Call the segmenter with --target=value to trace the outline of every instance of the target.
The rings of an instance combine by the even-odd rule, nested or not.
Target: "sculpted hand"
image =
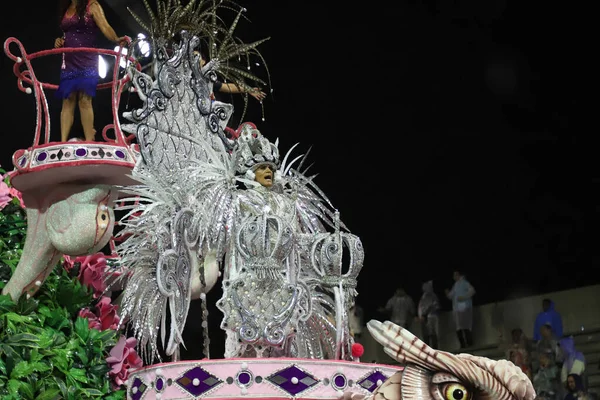
[[[56,38],[55,41],[54,47],[56,48],[60,48],[64,46],[64,42],[65,42],[63,38]]]

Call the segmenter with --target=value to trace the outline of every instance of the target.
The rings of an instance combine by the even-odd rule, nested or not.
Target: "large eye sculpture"
[[[444,400],[470,400],[472,396],[471,392],[468,388],[463,385],[459,383],[447,383],[442,385],[441,389],[441,393]]]
[[[104,199],[103,201],[98,204],[96,215],[96,231],[95,244],[102,242],[103,237],[106,235],[108,229],[112,230],[114,223],[114,214],[108,205],[108,199]]]
[[[431,391],[432,397],[436,400],[472,400],[473,396],[473,390],[464,384],[460,382],[458,378],[446,372],[441,372],[434,375],[431,380]]]

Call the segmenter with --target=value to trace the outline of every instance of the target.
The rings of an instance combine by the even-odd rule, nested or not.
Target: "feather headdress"
[[[235,31],[241,18],[247,19],[244,15],[245,9],[232,1],[224,0],[190,0],[185,5],[179,0],[156,0],[156,11],[150,5],[147,0],[143,0],[150,22],[145,21],[130,9],[129,10],[133,17],[142,28],[147,31],[158,46],[176,44],[179,33],[185,31],[199,39],[200,47],[206,49],[205,53],[210,59],[219,61],[219,73],[226,81],[231,82],[244,89],[244,107],[240,117],[241,122],[246,112],[248,101],[247,93],[254,85],[271,87],[270,74],[264,58],[257,47],[270,39],[266,38],[250,43],[245,43],[235,36]],[[260,61],[260,65],[265,68],[266,80],[252,73],[253,58]],[[236,14],[230,24],[217,14],[222,10],[232,11]]]

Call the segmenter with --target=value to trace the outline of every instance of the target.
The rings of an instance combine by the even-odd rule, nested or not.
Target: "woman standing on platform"
[[[57,92],[57,96],[63,99],[61,115],[61,141],[67,142],[74,120],[75,106],[79,107],[81,121],[86,141],[94,141],[95,135],[92,100],[95,96],[99,78],[98,71],[98,54],[90,52],[63,53],[60,82]],[[55,39],[55,48],[65,47],[70,48],[87,48],[96,47],[96,38],[99,30],[107,39],[118,44],[125,42],[125,38],[117,36],[114,30],[107,21],[102,8],[96,0],[61,0],[59,9],[60,27],[64,34],[63,37]]]

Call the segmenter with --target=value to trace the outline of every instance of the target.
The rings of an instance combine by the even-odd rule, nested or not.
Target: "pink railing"
[[[34,93],[36,101],[36,126],[33,147],[38,147],[50,142],[50,121],[47,101],[44,89],[56,90],[58,85],[38,81],[31,63],[32,60],[49,55],[76,52],[88,52],[116,57],[113,72],[113,76],[110,82],[101,83],[97,86],[97,90],[112,89],[111,104],[113,123],[103,127],[102,136],[106,142],[124,146],[130,144],[133,139],[133,135],[125,136],[121,129],[118,116],[121,94],[129,78],[127,74],[119,78],[119,66],[123,58],[130,62],[140,71],[140,64],[133,58],[122,53],[123,47],[119,47],[118,51],[106,49],[92,48],[60,48],[40,51],[31,54],[27,54],[21,42],[13,36],[4,41],[4,51],[9,58],[14,61],[13,71],[16,77],[19,90],[28,94]],[[19,51],[20,55],[13,54],[10,49],[10,44],[15,44]],[[115,133],[115,139],[110,138],[106,135],[111,128]],[[44,140],[41,142],[42,132],[43,127]],[[128,37],[128,43],[132,42]]]

